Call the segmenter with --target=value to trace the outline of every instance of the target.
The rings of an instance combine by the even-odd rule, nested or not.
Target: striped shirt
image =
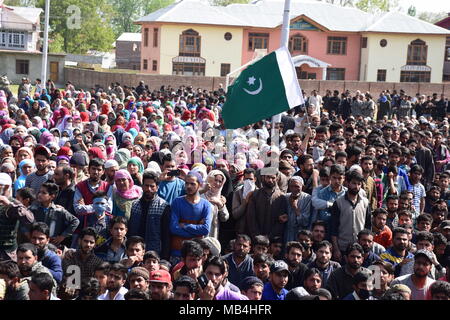
[[[413,192],[413,203],[415,211],[413,214],[413,219],[414,223],[415,221],[420,214],[420,207],[421,199],[426,197],[426,192],[424,186],[419,182],[420,183],[413,185],[412,183],[409,188],[409,191]]]

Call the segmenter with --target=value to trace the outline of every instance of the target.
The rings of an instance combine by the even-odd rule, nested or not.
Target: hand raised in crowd
[[[200,300],[213,300],[216,292],[213,284],[211,280],[209,280],[207,285],[203,290],[200,285],[199,288],[199,292],[198,297],[199,295]]]

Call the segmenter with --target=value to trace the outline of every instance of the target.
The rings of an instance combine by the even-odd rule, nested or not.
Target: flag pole
[[[290,17],[290,12],[291,0],[285,0],[284,7],[283,18],[283,22],[281,32],[280,48],[284,46],[288,49],[289,41]],[[276,123],[281,121],[281,114],[277,114],[272,117],[272,127],[274,127]]]
[[[45,14],[44,31],[43,50],[42,63],[41,76],[41,80],[44,85],[44,89],[46,87],[47,79],[47,75],[48,53],[48,46],[49,18],[50,4],[50,0],[46,0],[45,3]]]

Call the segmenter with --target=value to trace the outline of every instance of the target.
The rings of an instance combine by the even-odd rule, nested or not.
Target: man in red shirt
[[[374,233],[374,241],[386,248],[389,248],[392,244],[392,232],[386,224],[388,212],[384,208],[379,208],[374,210],[372,214],[372,230]]]

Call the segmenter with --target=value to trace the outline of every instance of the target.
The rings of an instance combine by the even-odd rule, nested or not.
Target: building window
[[[314,80],[316,79],[316,73],[308,73],[307,75],[307,79]]]
[[[152,60],[152,71],[157,71],[157,60]]]
[[[382,47],[386,47],[387,45],[387,40],[386,39],[382,39],[381,41],[380,39],[380,46]]]
[[[347,37],[328,37],[328,43],[327,54],[340,55],[344,55],[346,54],[347,42]]]
[[[307,42],[306,38],[300,35],[301,34],[296,34],[291,37],[289,41],[289,51],[292,53],[300,53],[307,54]]]
[[[325,80],[345,80],[345,68],[327,68],[327,79]]]
[[[0,47],[3,47],[15,49],[25,49],[26,43],[26,36],[25,32],[16,31],[10,30],[0,30]]]
[[[231,65],[229,64],[221,64],[221,72],[220,70],[221,77],[224,77],[228,75],[226,74],[229,74],[231,69]]]
[[[430,82],[431,72],[429,71],[401,71],[400,83],[401,82]]]
[[[29,73],[29,60],[16,60],[16,74],[21,74],[28,75]]]
[[[158,33],[159,29],[158,28],[154,28],[153,31],[153,47],[158,47]]]
[[[378,69],[377,72],[377,81],[384,82],[386,81],[386,74],[387,70],[385,69]]]
[[[367,48],[368,38],[366,37],[362,37],[361,40],[361,47],[363,48]]]
[[[149,60],[145,59],[143,61],[143,70],[148,70],[148,61]]]
[[[224,39],[227,41],[231,40],[232,38],[232,34],[230,32],[226,32],[224,35]]]
[[[249,37],[248,50],[252,51],[256,49],[266,49],[268,48],[269,34],[267,33],[249,33]]]
[[[146,28],[144,30],[144,47],[148,47],[149,35],[149,30],[150,29]]]
[[[428,47],[425,42],[419,39],[412,41],[408,47],[407,61],[407,65],[426,65],[427,59],[427,49]]]
[[[174,62],[173,65],[173,75],[177,75],[196,76],[204,76],[205,74],[205,64],[203,63],[184,63]]]
[[[179,56],[200,56],[201,44],[201,37],[200,37],[198,32],[197,32],[192,29],[188,29],[190,30],[183,31],[183,32],[180,36],[180,47]]]
[[[446,45],[445,56],[445,60],[443,61],[450,61],[450,37],[447,37],[446,40]]]

